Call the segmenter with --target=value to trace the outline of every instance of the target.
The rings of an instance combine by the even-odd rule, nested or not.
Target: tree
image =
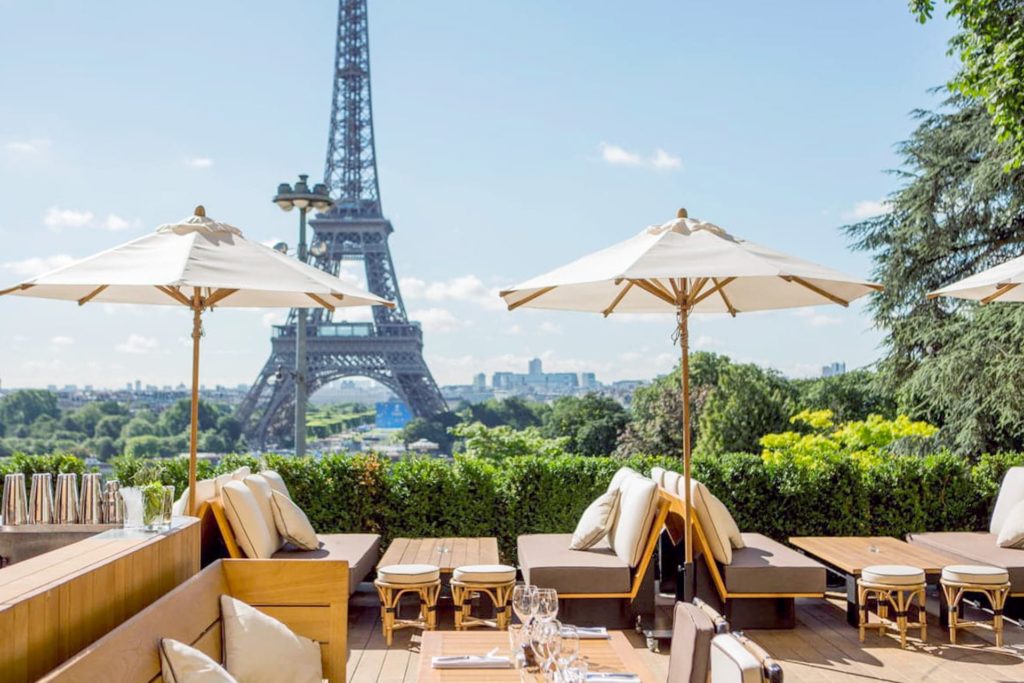
[[[173,404],[160,414],[158,422],[161,433],[167,436],[173,436],[178,435],[190,429],[191,423],[191,399],[180,399]],[[216,424],[220,412],[216,405],[204,400],[200,399],[198,411],[198,431],[204,431],[216,428]]]
[[[28,426],[44,415],[56,419],[60,417],[60,411],[55,393],[42,390],[27,389],[12,392],[0,398],[0,422],[9,430],[17,426]]]
[[[670,374],[657,378],[650,384],[635,390],[631,408],[632,418],[619,438],[616,454],[623,457],[645,454],[660,455],[682,455],[682,412],[680,371],[678,366]],[[697,352],[690,355],[691,433],[692,443],[696,442],[700,416],[707,399],[717,384],[721,371],[730,365],[729,357],[707,352]]]
[[[119,415],[106,415],[97,422],[94,429],[94,437],[107,437],[113,440],[119,438],[123,428],[129,419],[125,416]]]
[[[506,424],[491,428],[479,423],[468,424],[464,423],[454,427],[452,431],[456,436],[464,440],[464,450],[468,455],[499,461],[510,457],[531,456],[553,457],[565,454],[566,439],[562,437],[558,438],[545,438],[536,427],[529,427],[523,430],[516,430]]]
[[[1007,170],[1021,167],[1024,156],[1024,3],[1020,0],[947,0],[949,15],[959,21],[962,31],[951,39],[949,53],[957,53],[963,68],[948,85],[961,95],[984,102],[992,125],[991,134],[1010,148],[1004,165]],[[910,0],[911,8],[923,24],[930,19],[937,4],[936,0]]]
[[[807,410],[829,410],[833,413],[835,421],[842,422],[865,419],[870,415],[874,414],[889,418],[895,417],[896,403],[892,393],[884,390],[875,372],[869,370],[861,369],[830,377],[805,380],[794,380],[793,383],[799,394],[797,401],[799,408]]]
[[[450,433],[450,429],[459,423],[459,417],[453,412],[444,412],[425,418],[415,418],[406,425],[400,434],[401,441],[407,445],[416,441],[423,439],[439,444],[440,450],[445,453],[450,453],[455,440],[454,436]]]
[[[581,397],[561,397],[555,401],[550,411],[545,415],[542,432],[547,437],[567,437],[566,450],[574,454],[592,456],[608,455],[614,451],[620,434],[628,421],[627,413],[619,403],[610,397],[588,394]]]
[[[952,298],[927,299],[927,292],[1019,255],[1024,245],[1024,173],[1019,169],[1004,173],[1004,164],[1010,157],[1009,145],[995,141],[994,129],[982,103],[958,98],[946,103],[950,110],[939,113],[918,112],[920,123],[910,139],[898,146],[906,164],[898,173],[905,183],[890,199],[890,212],[846,228],[856,248],[872,253],[875,277],[886,289],[872,296],[870,306],[876,325],[885,331],[885,355],[878,366],[883,387],[896,395],[899,410],[916,419],[943,426],[942,437],[962,454],[1024,447],[1024,396],[1018,389],[1024,382],[1024,311],[1019,305],[995,304],[984,306]]]
[[[546,410],[546,405],[535,403],[528,403],[522,398],[513,396],[502,400],[490,399],[477,403],[464,403],[457,412],[462,422],[469,423],[479,422],[488,427],[494,427],[504,425],[520,430],[530,427],[539,427],[543,421],[543,414]]]
[[[717,386],[710,394],[700,416],[700,428],[696,449],[704,453],[719,454],[731,452],[757,452],[760,438],[767,433],[785,429],[796,398],[795,388],[776,371],[761,368],[752,364],[728,365],[720,372]]]
[[[156,435],[159,430],[155,416],[149,411],[140,411],[123,426],[121,436],[127,438],[137,436]]]

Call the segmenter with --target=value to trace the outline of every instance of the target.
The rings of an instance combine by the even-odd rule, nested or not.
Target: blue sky
[[[849,251],[839,226],[875,211],[896,186],[894,145],[912,131],[911,109],[937,106],[942,96],[927,92],[946,81],[956,67],[945,51],[952,26],[944,21],[918,26],[902,2],[550,2],[371,2],[369,10],[376,133],[383,208],[396,227],[391,243],[407,306],[426,329],[426,355],[439,383],[467,383],[475,371],[524,370],[527,358],[541,356],[549,370],[595,370],[601,380],[648,377],[669,370],[678,356],[671,342],[672,317],[609,319],[583,314],[503,310],[495,291],[671,218],[680,205],[744,238],[857,274],[868,275],[869,259]],[[205,205],[211,216],[240,226],[251,239],[295,241],[296,219],[269,202],[277,184],[302,172],[322,176],[328,126],[336,3],[327,0],[289,4],[263,2],[0,0],[0,282],[14,282],[43,268],[114,245]],[[132,380],[161,384],[188,381],[188,314],[170,309],[98,306],[0,298],[0,381],[5,387],[71,383],[116,386]],[[695,346],[804,376],[837,359],[855,368],[876,360],[880,338],[860,305],[694,320],[690,334]],[[251,383],[269,353],[269,326],[281,312],[223,310],[207,316],[202,373],[205,385]]]

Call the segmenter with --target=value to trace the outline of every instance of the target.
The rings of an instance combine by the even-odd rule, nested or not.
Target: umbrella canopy
[[[193,313],[192,415],[189,476],[189,511],[194,515],[198,416],[199,352],[202,312],[215,307],[321,307],[333,310],[339,307],[370,305],[394,306],[392,302],[349,285],[328,273],[286,256],[264,245],[246,240],[238,228],[207,218],[201,205],[193,215],[181,221],[160,226],[155,232],[69,265],[1,290],[0,294],[78,301],[79,305],[96,302],[187,306]]]
[[[1024,302],[1024,289],[1018,286],[1024,283],[1024,256],[1020,256],[930,293],[928,299],[944,296],[980,301],[983,305],[997,300],[1004,302]]]
[[[691,446],[690,441],[688,320],[691,313],[730,313],[832,304],[847,306],[849,302],[881,287],[853,276],[736,238],[717,225],[690,218],[682,208],[674,220],[647,228],[631,238],[522,283],[500,293],[511,311],[520,307],[597,312],[602,314],[676,312],[681,352],[683,455],[686,520],[691,520]],[[685,548],[687,600],[692,597],[692,524],[685,523]]]

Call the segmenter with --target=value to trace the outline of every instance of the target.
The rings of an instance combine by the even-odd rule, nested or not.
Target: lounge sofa
[[[740,532],[724,505],[699,482],[692,480],[694,520],[694,556],[697,595],[725,614],[726,619],[737,628],[795,628],[795,597],[824,597],[827,569],[820,563],[762,534]],[[682,476],[674,471],[656,470],[651,475],[671,499],[670,516],[684,518],[684,485]]]
[[[518,563],[527,583],[556,589],[562,601],[560,615],[578,624],[633,625],[636,617],[653,615],[654,600],[652,556],[667,513],[667,501],[660,496],[658,486],[650,479],[628,468],[621,468],[609,485],[608,491],[619,490],[619,500],[609,535],[588,550],[570,550],[572,533],[522,535],[517,538]]]
[[[317,534],[319,548],[312,550],[299,549],[286,542],[278,532],[267,498],[273,489],[290,497],[287,486],[278,474],[272,471],[264,471],[256,475],[241,471],[196,484],[198,515],[204,522],[204,529],[208,526],[218,533],[228,556],[232,558],[266,559],[335,560],[345,561],[349,568],[349,592],[354,593],[358,586],[373,570],[380,556],[380,536],[372,533],[340,534]]]
[[[1008,570],[1011,586],[1011,600],[1005,609],[1016,617],[1024,616],[1024,580],[1024,549],[999,547],[997,539],[1013,508],[1024,499],[1024,467],[1014,467],[1007,471],[1002,481],[987,531],[969,532],[936,532],[912,533],[907,535],[907,542],[954,556],[960,563],[994,565]]]

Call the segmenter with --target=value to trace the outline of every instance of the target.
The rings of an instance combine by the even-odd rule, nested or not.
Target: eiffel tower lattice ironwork
[[[423,342],[421,325],[408,319],[387,240],[394,229],[381,210],[373,130],[366,0],[340,0],[339,8],[331,121],[324,179],[336,204],[310,221],[313,232],[311,252],[314,265],[337,276],[344,260],[359,260],[364,264],[367,290],[396,302],[395,308],[373,307],[373,322],[336,322],[330,310],[310,309],[307,328],[307,386],[310,395],[329,382],[349,376],[369,377],[392,390],[416,416],[432,415],[447,407],[422,355]],[[274,327],[270,357],[236,413],[252,448],[264,445],[272,434],[286,434],[295,398],[294,376],[296,312],[292,309],[285,324]]]

